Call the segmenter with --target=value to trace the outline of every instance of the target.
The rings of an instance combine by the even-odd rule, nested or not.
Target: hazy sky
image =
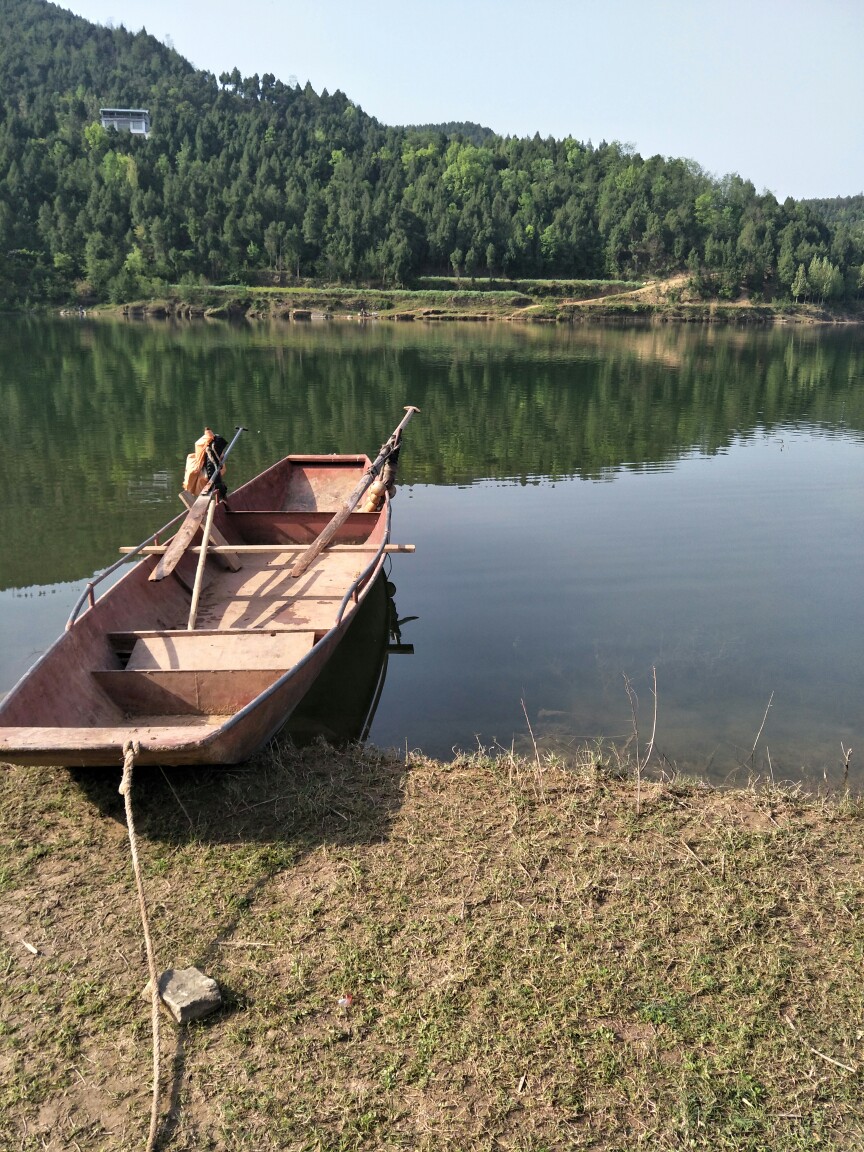
[[[366,112],[388,125],[472,121],[504,135],[534,135],[627,142],[642,154],[691,158],[717,177],[734,171],[781,199],[854,195],[864,191],[864,0],[477,0],[386,0],[148,0],[144,7],[120,0],[60,0],[60,5],[96,23],[142,27],[200,67],[218,74],[237,66],[244,76],[271,72],[284,81],[310,82],[317,92],[341,90]]]

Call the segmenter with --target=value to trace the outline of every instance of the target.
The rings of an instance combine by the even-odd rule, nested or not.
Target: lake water
[[[0,693],[7,691],[60,630],[87,578],[176,514],[183,459],[206,421],[228,435],[238,422],[248,426],[230,461],[232,487],[289,451],[375,453],[410,402],[423,409],[407,429],[394,515],[394,541],[417,544],[416,555],[392,557],[391,577],[403,640],[415,653],[391,658],[369,738],[377,745],[441,756],[480,745],[567,752],[586,740],[632,737],[635,720],[643,745],[653,728],[653,677],[658,685],[655,765],[741,782],[751,774],[843,783],[844,750],[853,749],[849,781],[862,781],[864,596],[864,348],[858,329],[741,330],[698,326],[588,327],[355,323],[253,325],[148,323],[0,317],[0,392],[7,436],[0,458]]]

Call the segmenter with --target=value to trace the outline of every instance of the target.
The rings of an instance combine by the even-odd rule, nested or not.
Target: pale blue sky
[[[315,91],[338,89],[385,125],[472,120],[503,134],[629,142],[643,155],[687,156],[718,177],[734,171],[782,199],[864,193],[864,0],[478,0],[388,1],[376,0],[148,0],[143,7],[124,0],[61,0],[60,5],[94,22],[146,29],[200,67],[218,74],[237,66],[244,75],[274,73],[280,80],[310,81]]]

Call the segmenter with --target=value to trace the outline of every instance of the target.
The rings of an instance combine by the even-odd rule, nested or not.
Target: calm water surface
[[[408,429],[394,514],[394,540],[417,544],[417,555],[392,558],[396,610],[415,655],[392,657],[370,735],[375,744],[447,756],[454,747],[572,748],[586,739],[628,739],[635,725],[626,681],[638,696],[637,726],[643,743],[652,729],[654,669],[658,691],[656,761],[718,780],[747,778],[748,773],[842,782],[844,749],[853,749],[849,779],[860,787],[862,763],[864,506],[864,351],[858,331],[732,331],[668,326],[621,329],[447,325],[181,325],[2,318],[0,322],[0,393],[7,431],[0,467],[4,498],[0,507],[0,693],[7,691],[58,632],[87,578],[175,514],[183,459],[205,421],[229,433],[238,422],[250,427],[232,457],[229,480],[236,485],[288,451],[375,451],[411,402],[423,410]]]

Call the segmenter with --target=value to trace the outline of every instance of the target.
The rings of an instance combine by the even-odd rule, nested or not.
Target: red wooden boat
[[[391,478],[377,479],[382,464],[397,456],[401,432],[413,408],[372,464],[367,456],[288,456],[230,494],[230,512],[204,494],[186,517],[191,523],[202,500],[208,521],[199,513],[194,534],[163,579],[155,571],[173,549],[157,541],[176,521],[130,552],[143,557],[112,588],[72,619],[67,629],[0,704],[0,760],[22,764],[81,766],[121,764],[126,741],[138,741],[137,763],[170,765],[234,763],[247,759],[283,726],[326,664],[379,575],[388,551],[411,551],[390,544]],[[375,511],[361,510],[378,488],[379,505]],[[175,532],[178,541],[188,523]]]

